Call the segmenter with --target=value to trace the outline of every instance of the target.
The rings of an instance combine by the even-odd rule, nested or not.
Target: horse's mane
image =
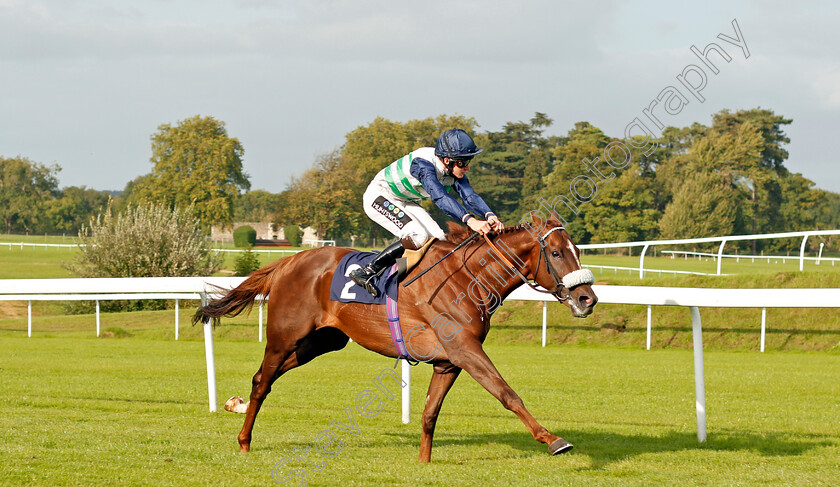
[[[448,228],[447,237],[447,241],[457,245],[458,244],[469,238],[472,233],[469,228],[452,221],[447,222]],[[502,230],[501,234],[505,234],[519,231],[523,229],[523,224],[519,224],[511,227],[507,227]]]

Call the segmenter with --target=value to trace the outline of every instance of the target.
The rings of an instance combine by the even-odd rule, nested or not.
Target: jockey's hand
[[[496,215],[490,215],[487,219],[488,224],[491,226],[493,231],[499,233],[504,229],[504,225],[499,219]]]
[[[484,220],[480,220],[474,217],[468,219],[466,223],[469,228],[483,236],[493,230],[488,222]]]

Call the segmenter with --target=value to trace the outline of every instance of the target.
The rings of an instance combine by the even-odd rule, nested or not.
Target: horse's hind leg
[[[254,423],[263,401],[270,391],[274,381],[284,372],[280,366],[292,354],[293,350],[280,348],[271,350],[267,347],[261,366],[253,377],[252,382],[252,388],[243,426],[238,436],[238,441],[241,452],[250,452],[251,435]]]
[[[431,456],[432,442],[437,418],[443,401],[445,397],[462,369],[455,367],[450,364],[437,364],[434,368],[434,373],[430,381],[426,402],[422,417],[422,430],[420,447],[419,462],[429,462]]]
[[[252,380],[252,389],[244,423],[238,437],[241,452],[249,452],[254,423],[263,401],[271,390],[272,384],[285,372],[308,362],[322,354],[343,348],[348,341],[348,337],[342,332],[333,328],[323,328],[311,332],[293,345],[287,343],[278,344],[271,348],[267,346],[263,362]]]

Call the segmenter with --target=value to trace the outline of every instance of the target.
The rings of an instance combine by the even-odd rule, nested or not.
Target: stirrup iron
[[[360,268],[353,271],[348,275],[355,283],[363,288],[374,297],[378,297],[378,292],[375,286],[378,275],[376,271],[369,266],[365,266],[364,268]]]

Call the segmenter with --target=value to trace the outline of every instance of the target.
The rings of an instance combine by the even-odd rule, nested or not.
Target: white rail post
[[[697,433],[698,441],[702,443],[706,441],[706,415],[705,392],[704,369],[701,319],[698,307],[692,306],[690,311],[692,322],[694,357],[695,381],[696,410],[697,420]]]
[[[649,244],[645,244],[641,253],[640,259],[639,270],[639,277],[642,278],[644,277],[644,262],[645,254],[649,246]]]
[[[402,389],[402,423],[407,425],[410,421],[410,406],[411,372],[411,368],[407,360],[401,360],[402,366],[401,375],[405,384]]]
[[[179,300],[175,298],[175,340],[179,340]]]
[[[722,260],[723,250],[725,244],[727,240],[726,239],[722,239],[719,249],[717,259],[717,275],[720,275],[721,273]]]
[[[651,341],[651,320],[652,314],[651,305],[647,305],[647,321],[646,344],[646,349],[650,351]]]
[[[96,336],[99,337],[100,335],[100,305],[99,300],[96,300]]]
[[[547,327],[547,302],[543,300],[542,329],[542,347],[546,347]]]
[[[261,301],[258,308],[259,313],[258,314],[258,341],[261,342],[263,341],[263,306],[264,302]]]
[[[763,352],[765,351],[765,346],[766,324],[766,308],[762,308],[761,323],[760,351]]]
[[[802,271],[804,270],[804,252],[808,235],[804,235],[800,248],[800,257],[799,270]]]
[[[209,412],[217,412],[216,384],[214,350],[212,330],[212,322],[209,318],[204,320],[203,326],[204,330],[206,364],[207,372],[208,390]],[[205,294],[202,294],[202,306],[207,305],[207,298]]]
[[[29,337],[33,336],[32,335],[32,304],[31,300],[29,301],[28,302],[28,328],[27,332]]]
[[[821,258],[823,250],[824,244],[824,242],[820,242],[820,244],[818,256],[816,261],[816,265],[819,265],[820,263]]]

